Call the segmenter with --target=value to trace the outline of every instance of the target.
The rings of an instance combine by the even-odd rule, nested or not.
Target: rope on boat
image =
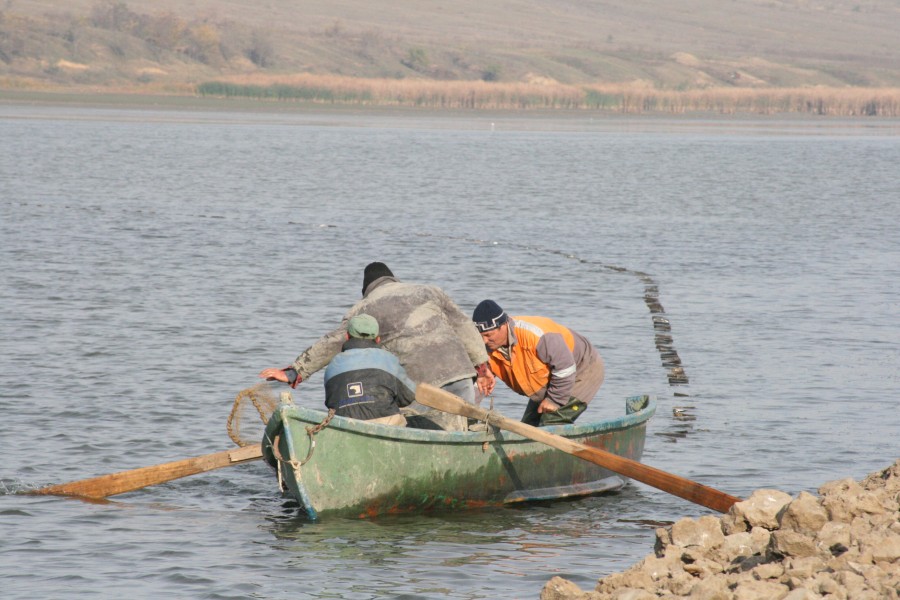
[[[313,427],[306,427],[307,434],[310,439],[310,447],[307,455],[301,462],[294,459],[287,460],[280,454],[277,443],[271,446],[273,454],[279,465],[279,479],[281,478],[280,467],[281,463],[288,464],[295,472],[310,460],[314,452],[316,445],[315,435],[329,425],[335,414],[335,409],[329,409],[327,416],[320,423]]]
[[[504,417],[492,409],[486,412],[484,420],[487,426],[496,428],[500,428],[499,424]]]
[[[270,440],[270,444],[273,454],[276,458],[276,468],[279,490],[284,493],[287,489],[283,476],[282,466],[283,464],[278,447],[280,443],[280,435],[276,435],[274,440]]]
[[[229,436],[238,446],[243,447],[258,442],[257,431],[259,424],[253,428],[248,420],[253,416],[252,412],[248,407],[248,402],[252,405],[259,417],[263,428],[277,407],[278,402],[267,382],[263,382],[243,390],[238,393],[227,420],[226,428]]]
[[[493,427],[498,430],[501,428],[497,425],[492,425],[491,420],[496,418],[498,416],[503,417],[494,411],[494,399],[492,393],[490,396],[489,394],[490,404],[483,421],[485,424],[485,435],[487,436],[490,432],[490,428]],[[489,445],[489,440],[487,438],[482,444],[482,451],[487,452]]]

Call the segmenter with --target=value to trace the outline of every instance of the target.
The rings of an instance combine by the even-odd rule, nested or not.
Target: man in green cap
[[[325,404],[330,409],[334,409],[336,415],[392,425],[406,426],[406,419],[400,412],[400,408],[410,405],[415,399],[415,385],[409,378],[395,355],[380,347],[379,326],[375,318],[367,314],[357,314],[347,321],[346,340],[342,346],[342,351],[333,358],[325,370],[324,379],[326,394]]]
[[[378,324],[375,318],[367,314],[361,314],[349,319],[347,329],[348,337],[364,339],[379,339],[379,333]]]

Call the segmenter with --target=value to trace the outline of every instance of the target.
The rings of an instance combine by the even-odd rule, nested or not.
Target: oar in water
[[[225,467],[260,459],[262,455],[261,444],[257,444],[152,466],[144,467],[67,483],[50,486],[27,492],[28,494],[74,496],[95,499],[100,499],[189,476]]]
[[[427,384],[417,384],[416,400],[423,405],[446,412],[484,421],[527,438],[540,442],[666,492],[711,509],[724,513],[735,503],[742,500],[723,492],[609,452],[579,443],[518,421],[507,418],[468,403],[454,394]]]

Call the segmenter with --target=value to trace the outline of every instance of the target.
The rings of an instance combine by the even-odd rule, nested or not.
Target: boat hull
[[[276,470],[282,490],[297,500],[311,520],[330,515],[365,518],[385,514],[488,507],[511,503],[592,495],[623,487],[625,478],[595,464],[518,435],[490,428],[486,431],[452,432],[386,426],[337,416],[315,433],[311,433],[326,417],[326,413],[283,402],[270,419],[262,442],[264,459]],[[647,422],[657,408],[652,397],[639,396],[627,399],[628,412],[623,417],[602,422],[546,427],[544,431],[639,461],[643,451]]]

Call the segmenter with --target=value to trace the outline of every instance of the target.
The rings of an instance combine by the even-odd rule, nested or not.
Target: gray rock
[[[785,506],[792,501],[791,496],[781,491],[770,489],[761,489],[756,491],[746,500],[735,504],[731,510],[738,514],[742,515],[749,527],[763,527],[770,530],[779,529],[778,515]]]
[[[585,592],[576,585],[556,576],[541,591],[541,600],[637,600],[690,598],[696,600],[815,600],[900,600],[900,459],[893,465],[858,482],[851,479],[828,482],[819,488],[819,497],[801,491],[795,499],[777,490],[759,489],[746,500],[735,504],[726,515],[679,520],[670,527],[658,529],[654,552],[626,571],[602,578],[593,592]]]
[[[789,503],[781,512],[778,517],[779,521],[779,527],[783,529],[788,528],[813,537],[824,525],[828,520],[828,513],[816,497],[806,492],[801,492],[798,497]]]

